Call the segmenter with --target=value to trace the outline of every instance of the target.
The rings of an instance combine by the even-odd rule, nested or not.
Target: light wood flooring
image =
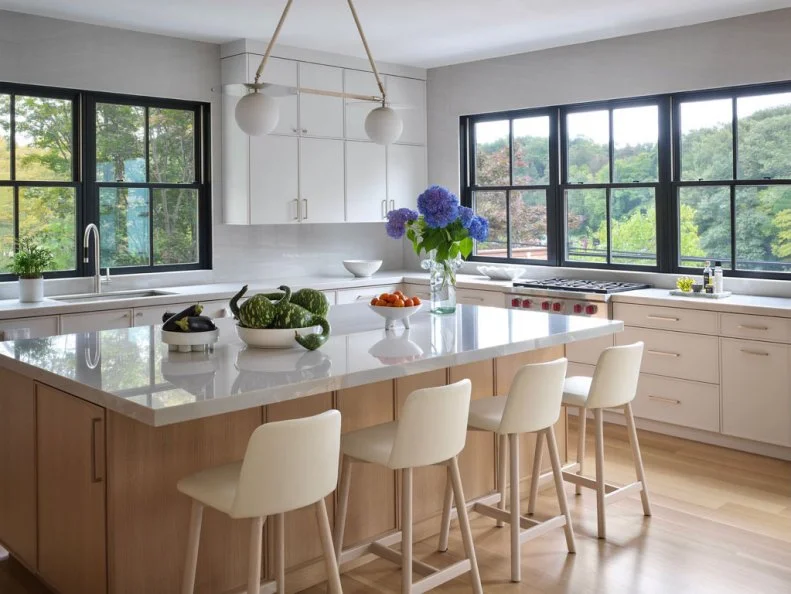
[[[640,438],[653,507],[653,518],[643,518],[638,495],[607,507],[608,541],[596,539],[595,494],[588,490],[575,498],[572,485],[566,486],[577,534],[577,555],[567,555],[562,530],[556,530],[522,547],[522,584],[509,583],[508,528],[497,529],[492,521],[473,514],[472,523],[484,589],[487,594],[513,593],[694,594],[787,594],[791,593],[791,463],[641,431]],[[393,564],[379,560],[342,575],[344,593],[400,593],[400,570]],[[605,475],[609,483],[633,481],[630,451],[624,427],[606,425]],[[47,594],[25,571],[11,561],[0,561],[0,594]],[[435,553],[436,538],[415,543],[416,556],[441,567],[461,557],[462,545],[458,528],[454,521],[449,553]],[[537,506],[537,515],[558,513],[553,489],[542,490]],[[468,578],[464,575],[435,591],[469,593]],[[573,418],[568,443],[576,444]],[[325,592],[324,585],[305,591],[311,594]],[[586,470],[593,472],[593,460],[589,457]],[[588,453],[593,453],[592,437],[589,433]]]

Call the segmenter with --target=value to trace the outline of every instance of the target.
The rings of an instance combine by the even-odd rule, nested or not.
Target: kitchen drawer
[[[641,373],[638,384],[637,395],[632,404],[633,412],[636,417],[714,432],[720,432],[720,406],[719,389],[718,385],[676,379]]]
[[[61,334],[67,334],[110,329],[127,328],[131,326],[132,317],[131,310],[127,309],[115,310],[76,314],[66,314],[60,316],[60,330]]]
[[[201,303],[204,307],[202,315],[207,316],[214,319],[219,318],[230,317],[230,313],[228,309],[228,302],[224,300],[220,300],[204,302],[197,299],[192,301],[175,304],[143,307],[135,308],[134,313],[134,326],[145,326],[162,324],[162,316],[167,312],[177,313],[196,303]]]
[[[779,342],[791,342],[791,319],[765,316],[734,314],[720,314],[720,330],[722,336]]]
[[[629,304],[615,302],[613,309],[613,318],[624,322],[625,326],[636,326],[646,328],[654,328],[668,330],[716,335],[718,331],[717,312],[677,308]]]
[[[456,289],[457,303],[498,307],[504,307],[505,303],[503,293],[499,291],[490,291],[470,289]]]
[[[10,340],[51,336],[58,334],[58,316],[47,316],[45,317],[23,318],[0,321],[0,340]]]
[[[386,285],[362,287],[350,289],[343,289],[336,291],[336,304],[344,304],[353,303],[360,300],[369,301],[374,297],[386,293],[391,293],[402,288],[400,284]]]
[[[403,288],[404,293],[411,297],[416,296],[426,301],[430,300],[430,291],[428,285],[416,284],[406,284],[404,290]],[[501,301],[500,305],[502,305],[502,299],[501,297]],[[500,295],[502,298],[502,293]]]
[[[571,362],[592,365],[596,364],[601,353],[606,348],[614,346],[614,335],[605,336],[566,344],[566,358]]]
[[[617,345],[625,345],[641,341],[645,342],[641,371],[662,376],[705,382],[713,384],[719,384],[719,350],[717,337],[640,328],[628,327],[621,333],[616,334],[615,341]]]

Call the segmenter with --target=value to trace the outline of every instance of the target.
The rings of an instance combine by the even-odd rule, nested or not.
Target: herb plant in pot
[[[31,303],[43,301],[43,273],[54,261],[50,250],[37,244],[33,238],[26,237],[19,240],[12,262],[12,273],[19,276],[19,301],[23,303]]]

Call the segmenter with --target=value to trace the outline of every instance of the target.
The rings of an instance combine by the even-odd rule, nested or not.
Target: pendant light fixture
[[[268,134],[276,128],[279,118],[279,109],[275,95],[304,93],[374,102],[382,104],[369,113],[365,121],[365,132],[374,143],[385,145],[395,142],[401,135],[403,128],[403,122],[395,110],[388,105],[385,89],[372,55],[352,0],[347,0],[350,10],[365,50],[381,96],[369,96],[351,93],[305,88],[296,89],[260,82],[263,71],[294,0],[287,0],[286,5],[255,75],[254,81],[244,85],[248,93],[239,100],[235,109],[235,119],[240,128],[248,135],[255,136]]]

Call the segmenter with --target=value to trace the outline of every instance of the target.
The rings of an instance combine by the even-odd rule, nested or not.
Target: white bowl
[[[371,276],[382,266],[382,260],[344,260],[343,264],[346,269],[356,277],[361,278],[366,278]]]
[[[243,327],[237,324],[236,328],[239,338],[249,346],[253,348],[274,349],[284,349],[296,347],[298,344],[295,340],[295,331],[303,335],[314,333],[316,327],[312,327],[296,329],[255,329]]]
[[[422,304],[410,307],[394,307],[369,305],[369,308],[385,319],[385,329],[393,328],[396,321],[401,321],[405,328],[409,328],[409,318],[416,313],[422,308]]]
[[[374,344],[369,350],[369,354],[375,357],[381,362],[385,364],[399,364],[414,361],[423,357],[424,353],[421,347],[417,344],[409,339],[409,330],[405,328],[400,336],[397,336],[393,330],[385,330],[385,338]]]
[[[477,271],[493,280],[515,280],[523,274],[524,270],[520,268],[514,267],[490,266],[479,266]]]

